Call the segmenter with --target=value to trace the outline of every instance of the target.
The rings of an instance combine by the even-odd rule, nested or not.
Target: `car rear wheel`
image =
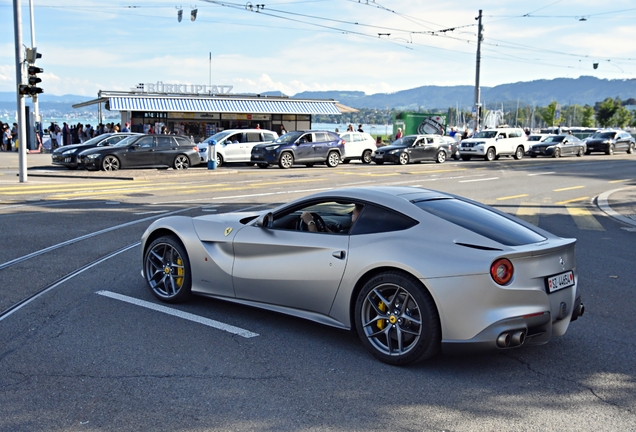
[[[173,236],[165,236],[154,240],[147,249],[144,258],[144,273],[146,281],[153,294],[162,301],[172,303],[182,302],[188,299],[191,294],[192,277],[190,267],[189,259],[185,249],[177,237]]]
[[[404,152],[399,155],[399,160],[398,160],[400,165],[404,165],[408,164],[409,160],[409,155],[406,153]]]
[[[333,151],[328,154],[326,162],[326,165],[331,168],[337,167],[340,161],[340,155],[335,151]]]
[[[635,145],[634,143],[629,143],[628,146],[627,153],[630,154],[634,153]]]
[[[119,159],[115,156],[110,155],[105,157],[104,158],[102,162],[102,169],[105,171],[117,171],[120,167],[120,163]]]
[[[555,158],[559,158],[561,155],[560,149],[559,148],[555,148],[553,153],[553,157]]]
[[[294,162],[294,158],[292,154],[289,152],[284,152],[280,157],[279,163],[279,167],[283,169],[288,169],[292,167]]]
[[[405,365],[426,359],[437,353],[440,347],[441,333],[438,313],[432,298],[419,281],[410,275],[394,271],[387,271],[376,276],[364,285],[357,297],[355,308],[355,322],[357,332],[364,346],[376,357],[383,362],[395,365]]]
[[[521,160],[523,157],[525,152],[523,146],[518,146],[516,150],[514,155],[514,159],[519,160]]]
[[[436,156],[436,162],[439,163],[444,163],[446,160],[446,153],[443,151],[438,151],[437,155]]]
[[[173,163],[173,168],[176,170],[184,170],[189,168],[190,163],[189,158],[185,155],[177,155]]]
[[[217,163],[217,167],[220,167],[224,162],[224,160],[222,156],[218,153],[217,152],[216,159]]]
[[[365,150],[362,155],[361,158],[362,163],[366,164],[370,164],[372,159],[372,152],[369,150]]]
[[[584,151],[582,147],[580,147],[576,155],[578,157],[582,157],[584,153]]]
[[[607,151],[606,152],[607,155],[613,155],[614,153],[614,145],[612,144],[611,143],[608,147]]]
[[[487,151],[485,157],[483,158],[487,161],[494,161],[496,158],[496,153],[494,148],[492,147],[490,147]]]

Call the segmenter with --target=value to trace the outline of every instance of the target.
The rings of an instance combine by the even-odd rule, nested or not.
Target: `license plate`
[[[382,159],[383,157],[383,155],[379,154],[380,155],[376,155],[375,158],[378,159]]]
[[[567,272],[563,273],[553,276],[547,278],[546,282],[548,293],[551,293],[574,285],[574,278],[572,270]]]
[[[69,163],[71,162],[71,158],[70,157],[66,157],[64,160],[65,163]]]

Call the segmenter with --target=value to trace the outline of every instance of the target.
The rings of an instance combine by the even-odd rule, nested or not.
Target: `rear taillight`
[[[511,280],[513,276],[514,272],[514,268],[512,264],[509,260],[505,258],[501,258],[493,262],[490,269],[490,274],[492,278],[496,283],[500,285],[504,285],[508,284]]]
[[[342,139],[342,145],[345,145],[346,144],[346,140]]]
[[[198,152],[199,150],[197,146],[194,146],[194,150]]]

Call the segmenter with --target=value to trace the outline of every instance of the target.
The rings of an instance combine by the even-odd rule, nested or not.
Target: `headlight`
[[[396,149],[391,151],[388,153],[393,155],[401,152],[401,149]]]
[[[551,146],[546,147],[546,150],[552,150],[556,147],[553,145]]]
[[[90,154],[85,156],[86,159],[93,160],[99,157],[101,155],[97,154]]]
[[[205,148],[199,148],[199,152],[201,153],[205,153],[207,151],[207,147],[203,147]]]
[[[76,151],[76,149],[71,149],[73,150],[68,150],[63,152],[62,155],[71,155],[75,153]]]
[[[280,147],[280,145],[273,145],[265,147],[265,150],[270,151],[276,150],[276,149]]]

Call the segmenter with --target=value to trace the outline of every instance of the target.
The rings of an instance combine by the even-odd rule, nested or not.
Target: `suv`
[[[372,153],[377,150],[376,142],[370,134],[359,132],[343,132],[338,134],[345,142],[345,153],[342,162],[347,163],[353,160],[361,160],[362,163],[369,164],[372,159]]]
[[[482,157],[488,161],[492,161],[502,156],[513,156],[518,160],[523,158],[529,147],[526,135],[522,129],[518,128],[499,128],[497,129],[488,129],[478,132],[471,138],[462,140],[459,148],[459,152],[462,159],[466,161],[474,157]]]
[[[615,150],[625,150],[627,153],[632,154],[635,148],[635,139],[627,132],[620,130],[606,130],[602,131],[598,131],[586,139],[587,148],[585,154],[589,154],[592,152],[603,152],[608,155],[613,155]]]
[[[308,167],[312,167],[316,163],[324,163],[329,167],[336,167],[344,155],[344,141],[334,132],[319,130],[311,131],[294,131],[283,135],[271,143],[255,145],[252,149],[251,162],[256,164],[261,168],[266,168],[271,164],[278,164],[280,168],[288,169],[295,163],[304,164]]]
[[[217,133],[209,137],[197,145],[199,149],[199,154],[201,158],[201,163],[207,163],[209,159],[209,144],[212,140],[216,141],[217,166],[221,166],[223,163],[238,162],[250,162],[252,148],[257,144],[268,143],[273,141],[278,138],[278,134],[269,130],[257,129],[229,129]]]

